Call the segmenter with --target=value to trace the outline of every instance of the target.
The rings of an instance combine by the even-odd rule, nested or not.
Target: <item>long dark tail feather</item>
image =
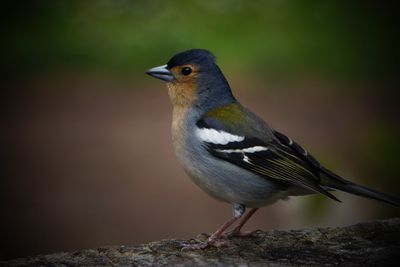
[[[395,197],[391,196],[385,194],[363,186],[355,184],[349,181],[348,181],[327,169],[321,166],[321,172],[329,179],[324,179],[324,184],[333,189],[337,189],[345,192],[357,195],[364,197],[373,199],[387,203],[400,208],[400,199]]]
[[[348,182],[349,183],[339,183],[331,184],[329,187],[343,191],[353,194],[373,199],[387,203],[393,205],[397,207],[400,207],[400,199],[385,194],[366,187],[352,183]]]

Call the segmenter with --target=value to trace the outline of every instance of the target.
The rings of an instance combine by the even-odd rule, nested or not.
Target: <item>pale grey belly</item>
[[[213,157],[204,150],[201,154],[198,149],[189,153],[183,153],[184,156],[178,157],[186,172],[196,184],[206,192],[215,198],[230,203],[236,203],[244,205],[248,207],[262,207],[281,199],[286,198],[291,194],[281,185],[236,166],[228,162]]]

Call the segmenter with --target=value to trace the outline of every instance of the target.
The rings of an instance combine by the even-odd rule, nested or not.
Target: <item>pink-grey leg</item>
[[[183,249],[202,249],[206,248],[210,246],[217,246],[217,242],[228,227],[230,226],[239,219],[241,218],[245,211],[245,207],[242,205],[238,204],[234,204],[233,207],[233,214],[234,216],[220,227],[208,238],[206,242],[202,242],[194,244],[188,244],[184,245]]]
[[[252,216],[258,209],[259,208],[252,208],[242,219],[239,223],[233,230],[226,233],[225,232],[225,236],[229,237],[238,236],[246,236],[250,235],[255,231],[246,232],[242,232],[241,229],[244,225]]]

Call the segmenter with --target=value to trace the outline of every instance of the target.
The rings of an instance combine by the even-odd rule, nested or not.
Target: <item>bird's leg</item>
[[[219,239],[225,230],[235,222],[243,215],[245,211],[245,207],[242,205],[238,204],[234,204],[233,207],[233,217],[225,223],[219,228],[209,237],[208,242],[214,243],[213,242],[218,239]]]
[[[221,245],[216,243],[221,237],[225,230],[240,218],[244,214],[245,210],[245,206],[244,206],[240,204],[234,204],[233,207],[233,217],[216,230],[207,240],[208,241],[196,244],[190,244],[184,245],[183,249],[202,249],[206,248],[210,246],[219,246]]]
[[[244,225],[250,218],[258,209],[259,208],[252,208],[242,219],[239,223],[233,230],[226,233],[224,235],[228,237],[241,236],[246,236],[250,235],[255,231],[246,232],[242,232],[241,229]]]

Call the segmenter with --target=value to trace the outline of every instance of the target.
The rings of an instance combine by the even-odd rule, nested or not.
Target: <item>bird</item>
[[[218,228],[207,240],[192,244],[190,248],[204,248],[217,245],[224,237],[245,236],[247,233],[241,231],[242,227],[258,209],[291,196],[299,196],[313,194],[321,194],[335,201],[341,201],[331,192],[338,190],[384,202],[400,208],[400,199],[354,183],[327,169],[305,149],[286,135],[268,125],[265,121],[245,107],[235,98],[228,82],[216,62],[215,56],[207,49],[192,49],[175,54],[165,65],[152,68],[145,72],[149,75],[166,82],[169,97],[173,107],[171,132],[175,155],[187,174],[197,186],[215,199],[232,204],[233,216]],[[239,220],[231,232],[226,230]],[[250,208],[246,215],[246,208]]]

